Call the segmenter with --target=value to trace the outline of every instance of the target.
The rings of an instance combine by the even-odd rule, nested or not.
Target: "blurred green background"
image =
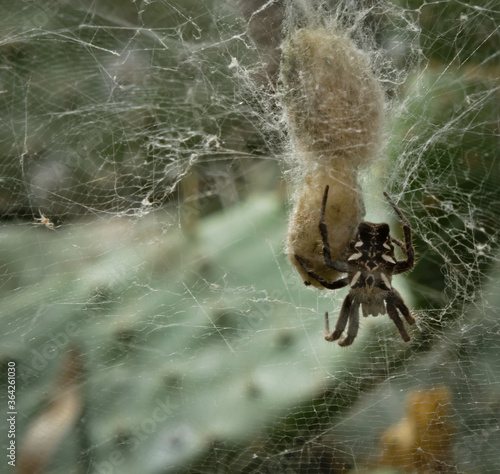
[[[412,222],[418,261],[414,272],[395,281],[419,319],[409,344],[403,343],[387,317],[364,320],[354,346],[346,350],[323,340],[323,314],[327,309],[336,318],[345,292],[321,292],[304,287],[283,254],[290,205],[285,184],[289,148],[276,93],[282,18],[287,16],[282,3],[242,2],[169,0],[141,2],[45,1],[2,2],[0,57],[0,176],[1,360],[0,401],[6,407],[8,362],[16,362],[17,452],[18,472],[30,472],[29,457],[50,473],[283,472],[397,472],[397,466],[380,466],[380,436],[404,416],[408,394],[443,386],[450,390],[451,410],[437,422],[452,426],[454,435],[445,432],[452,449],[449,472],[497,472],[500,438],[497,427],[500,414],[498,263],[500,197],[498,152],[500,69],[498,54],[500,15],[495,2],[357,2],[353,10],[367,14],[351,27],[358,40],[371,31],[376,45],[401,74],[385,85],[390,100],[388,157],[361,179],[369,203],[367,219],[391,219],[379,191],[386,188]],[[339,2],[316,2],[324,17],[335,12]],[[8,433],[5,417],[0,417],[0,433]],[[425,426],[436,423],[431,412]]]

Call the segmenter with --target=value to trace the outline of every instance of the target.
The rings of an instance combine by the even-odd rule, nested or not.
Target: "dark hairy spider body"
[[[331,283],[308,268],[308,262],[297,254],[296,259],[309,276],[328,289],[338,289],[349,285],[350,290],[344,301],[334,330],[330,332],[328,314],[325,312],[325,340],[330,341],[339,340],[339,346],[350,346],[357,335],[359,327],[359,313],[360,307],[364,317],[386,313],[395,324],[403,340],[408,342],[410,337],[399,314],[400,313],[409,325],[415,324],[415,320],[398,292],[392,285],[392,276],[407,272],[413,268],[415,258],[410,225],[399,209],[386,193],[383,193],[403,223],[404,243],[392,237],[388,224],[363,222],[359,224],[355,238],[350,244],[345,261],[332,261],[326,223],[324,221],[329,187],[326,185],[323,197],[319,227],[323,248],[323,257],[325,265],[348,275]],[[397,260],[394,251],[394,244],[400,247],[406,260]],[[347,335],[341,337],[347,325]]]

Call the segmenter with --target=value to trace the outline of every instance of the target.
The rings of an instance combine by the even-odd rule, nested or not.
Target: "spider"
[[[363,317],[387,313],[389,317],[395,324],[403,340],[407,343],[410,339],[398,310],[409,325],[413,325],[415,321],[399,292],[391,284],[392,276],[407,272],[413,268],[415,257],[410,224],[390,197],[384,192],[385,196],[403,223],[404,243],[390,236],[389,224],[363,222],[359,224],[355,239],[351,241],[345,261],[332,261],[325,217],[325,210],[330,186],[326,185],[322,202],[319,226],[323,247],[323,257],[325,265],[341,273],[347,273],[346,277],[330,282],[309,268],[307,260],[295,254],[296,259],[309,276],[326,288],[333,290],[348,286],[350,290],[344,301],[334,330],[330,332],[328,312],[325,313],[325,340],[330,341],[338,341],[339,346],[348,346],[352,344],[357,335],[359,326],[359,307],[361,306]],[[396,260],[393,243],[400,247],[406,260]],[[347,334],[341,338],[348,322]]]
[[[43,225],[49,229],[51,230],[55,230],[55,226],[54,223],[39,210],[40,217],[39,218],[35,218],[35,224],[39,225]]]

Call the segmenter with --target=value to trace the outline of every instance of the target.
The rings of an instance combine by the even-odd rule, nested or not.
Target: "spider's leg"
[[[329,336],[330,338],[330,329],[329,320],[329,316],[328,312],[325,312],[325,339],[329,341],[330,341]]]
[[[353,296],[349,292],[344,301],[340,313],[339,317],[335,326],[335,328],[330,334],[329,328],[328,313],[325,313],[325,328],[326,332],[325,336],[325,340],[330,341],[334,341],[339,339],[346,326],[348,321],[353,300]]]
[[[413,246],[411,242],[411,233],[409,233],[409,236],[405,236],[406,244],[406,249],[402,251],[406,254],[406,260],[398,260],[394,268],[393,275],[404,273],[410,270],[414,267],[415,252]],[[406,235],[406,229],[405,232]]]
[[[347,268],[345,264],[333,260],[331,256],[330,244],[329,244],[327,227],[325,223],[325,217],[327,198],[328,198],[329,184],[325,188],[322,202],[320,218],[319,227],[319,231],[322,239],[323,249],[323,257],[326,265],[335,270],[343,273],[347,272]]]
[[[333,290],[341,288],[347,286],[348,282],[347,278],[340,279],[333,282],[329,282],[315,272],[309,269],[305,260],[301,257],[295,254],[295,258],[301,266],[311,278],[315,279],[319,283],[326,288]]]
[[[404,324],[398,313],[395,303],[390,295],[386,301],[387,314],[390,318],[395,324],[403,340],[407,343],[411,339],[404,326]]]
[[[403,224],[403,229],[405,241],[404,245],[396,239],[392,238],[392,241],[402,248],[404,253],[406,257],[406,260],[398,261],[395,266],[393,274],[398,274],[406,272],[410,270],[414,267],[414,262],[415,254],[412,242],[412,235],[410,223],[402,213],[401,211],[388,195],[385,191],[384,195],[395,211],[399,217]]]
[[[409,222],[398,207],[389,196],[385,191],[383,193],[386,198],[393,208],[394,210],[398,215],[403,224],[409,228],[411,227]]]
[[[345,347],[351,345],[357,335],[359,327],[359,305],[360,305],[358,301],[354,300],[349,313],[349,322],[347,331],[347,335],[338,342],[339,346]]]
[[[391,241],[399,247],[400,247],[402,251],[405,255],[406,258],[406,247],[404,243],[397,239],[391,236]]]
[[[406,305],[402,297],[398,291],[393,288],[391,294],[388,299],[391,299],[396,307],[401,313],[409,325],[413,325],[416,321],[411,314],[409,309]]]

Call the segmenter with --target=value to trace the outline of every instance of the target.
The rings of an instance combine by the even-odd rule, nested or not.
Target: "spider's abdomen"
[[[392,276],[396,262],[393,247],[390,236],[389,226],[385,223],[377,224],[362,222],[358,227],[356,238],[351,245],[347,260],[348,268],[348,279],[350,288],[357,302],[361,304],[363,316],[386,314],[385,300],[392,289]]]
[[[374,286],[374,282],[370,279],[371,275],[377,281],[376,275],[380,273],[383,281],[389,278],[389,284],[396,262],[394,252],[394,248],[390,236],[390,232],[388,224],[376,224],[365,222],[361,222],[358,227],[358,231],[355,239],[351,244],[349,253],[347,259],[348,266],[354,276],[358,271],[366,279],[368,286]],[[386,285],[390,288],[390,284]]]

